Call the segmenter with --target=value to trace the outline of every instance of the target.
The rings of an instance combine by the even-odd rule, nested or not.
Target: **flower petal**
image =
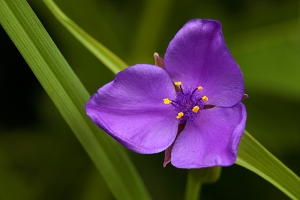
[[[200,85],[204,88],[201,92],[209,98],[209,104],[225,107],[230,107],[236,104],[242,99],[244,92],[244,80],[240,68],[234,60],[227,46],[226,45],[222,34],[221,25],[218,21],[210,20],[194,19],[187,22],[179,32],[175,36],[168,46],[164,59],[165,69],[169,74],[174,82],[180,81],[185,85],[189,87],[195,88]]]
[[[245,129],[246,113],[245,106],[241,103],[238,104],[230,108],[224,108],[216,107],[209,109],[202,110],[195,124],[187,123],[182,133],[177,138],[173,147],[171,155],[171,162],[175,167],[182,168],[197,168],[217,166],[225,166],[232,165],[236,159],[238,151],[238,145]]]
[[[167,73],[159,67],[151,65],[140,64],[128,68],[122,71],[117,74],[115,80],[107,84],[98,90],[98,93],[93,95],[86,105],[85,109],[87,114],[92,120],[97,125],[104,130],[122,144],[133,151],[140,153],[156,153],[164,150],[171,145],[176,137],[178,122],[172,105],[165,105],[162,98],[175,98],[175,90],[171,80]]]

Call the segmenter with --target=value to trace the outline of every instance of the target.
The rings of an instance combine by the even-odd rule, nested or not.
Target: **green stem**
[[[193,169],[188,171],[187,183],[186,187],[185,198],[187,200],[193,200],[200,199],[200,194],[202,185],[205,184],[210,184],[214,183],[219,180],[221,173],[222,168],[220,166],[216,166],[216,167]]]
[[[189,170],[188,172],[186,188],[185,195],[185,200],[199,200],[200,198],[200,194],[203,182],[202,179],[198,179],[196,175],[195,177],[195,170]]]

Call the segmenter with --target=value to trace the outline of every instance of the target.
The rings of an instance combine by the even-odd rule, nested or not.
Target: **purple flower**
[[[126,147],[136,152],[144,154],[158,153],[165,150],[164,167],[169,161],[177,168],[195,168],[208,167],[220,165],[225,166],[232,165],[235,161],[237,156],[239,143],[245,128],[246,112],[244,105],[240,102],[244,96],[244,80],[240,69],[230,53],[222,34],[221,25],[217,20],[193,19],[186,23],[175,36],[168,47],[163,61],[156,53],[155,57],[157,66],[146,64],[137,64],[117,73],[115,80],[103,86],[90,99],[86,105],[86,112],[93,122]]]

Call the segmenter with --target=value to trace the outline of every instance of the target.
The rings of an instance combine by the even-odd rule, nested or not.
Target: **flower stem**
[[[185,196],[185,200],[199,200],[200,196],[201,188],[203,184],[211,184],[217,182],[221,174],[221,169],[223,169],[219,166],[215,166],[217,167],[206,168],[194,169],[188,171],[187,183],[186,187]]]
[[[198,179],[195,175],[196,170],[189,170],[188,172],[186,188],[185,195],[185,200],[199,200],[200,198],[200,194],[203,182],[202,179]]]

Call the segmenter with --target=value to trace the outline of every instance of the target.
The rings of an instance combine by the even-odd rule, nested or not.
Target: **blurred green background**
[[[219,20],[223,26],[223,33],[228,46],[243,72],[247,91],[250,97],[244,101],[248,111],[247,130],[268,149],[298,175],[300,174],[300,92],[299,15],[300,3],[295,0],[267,0],[263,1],[217,0],[204,1],[188,0],[184,1],[174,0],[139,0],[56,0],[57,5],[81,27],[130,65],[138,63],[154,63],[153,53],[157,52],[163,56],[169,42],[180,28],[191,18],[207,18]],[[48,97],[19,53],[3,29],[1,27],[0,68],[0,89],[1,93],[0,124],[0,200],[11,200],[68,199],[73,200],[114,199],[91,161]],[[30,4],[73,69],[91,94],[96,92],[99,87],[113,79],[114,75],[75,39],[54,17],[41,0],[28,0]],[[239,166],[223,168],[221,179],[216,184],[204,186],[202,190],[202,199],[288,199],[285,195],[266,181],[253,173]],[[152,155],[141,155],[128,151],[154,199],[183,199],[187,170],[177,169],[170,165],[165,168],[162,167],[163,153]]]

